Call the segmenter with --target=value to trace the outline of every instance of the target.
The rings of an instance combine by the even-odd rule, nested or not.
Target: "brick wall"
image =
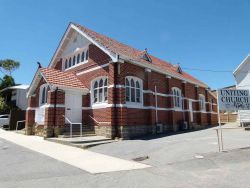
[[[134,76],[141,79],[143,82],[143,90],[148,91],[143,94],[143,108],[131,108],[123,107],[122,105],[126,104],[125,97],[125,87],[109,87],[108,92],[108,104],[113,105],[106,108],[98,109],[91,108],[91,98],[90,94],[84,95],[82,98],[82,106],[84,107],[82,111],[82,118],[83,124],[87,124],[96,125],[96,123],[92,118],[99,122],[105,122],[105,124],[99,125],[105,127],[110,126],[115,128],[116,133],[121,135],[125,127],[134,127],[136,128],[129,131],[139,129],[139,126],[143,127],[143,132],[149,132],[153,125],[157,123],[165,125],[174,131],[179,129],[177,125],[184,121],[190,122],[190,113],[187,112],[171,110],[173,107],[173,99],[169,96],[157,96],[157,101],[158,107],[166,110],[158,110],[158,123],[156,120],[155,101],[155,96],[153,93],[157,87],[157,93],[167,94],[171,95],[171,88],[174,87],[181,89],[184,97],[195,100],[192,102],[194,111],[193,116],[193,122],[202,125],[213,124],[217,123],[217,117],[215,114],[207,113],[200,113],[199,98],[199,94],[203,94],[207,101],[215,103],[216,101],[212,95],[204,88],[195,86],[194,84],[188,83],[178,79],[169,77],[130,63],[111,63],[107,66],[100,68],[100,66],[110,62],[110,58],[102,51],[92,44],[89,47],[89,58],[88,62],[78,67],[67,70],[75,73],[76,74],[94,68],[99,67],[99,69],[83,74],[78,75],[78,77],[84,84],[87,88],[91,89],[91,81],[98,77],[104,76],[108,78],[108,86],[114,86],[116,85],[125,86],[125,76]],[[45,127],[62,126],[64,125],[64,120],[60,117],[65,113],[65,109],[57,106],[56,115],[56,124],[54,124],[54,108],[51,107],[46,109]],[[29,106],[34,107],[38,106],[39,92],[40,85],[44,83],[43,79],[35,91],[35,97],[29,99]],[[59,92],[57,98],[57,104],[65,104],[65,96],[63,92]],[[49,92],[48,99],[48,103],[54,104],[54,92]],[[185,99],[183,108],[187,111],[189,107],[188,100]],[[32,124],[32,112],[25,114]],[[57,69],[61,69],[61,65],[62,61],[60,60],[56,66]],[[211,105],[206,104],[206,110],[210,111]],[[216,105],[212,105],[213,111],[216,111]],[[113,134],[113,130],[109,128],[111,134]],[[122,106],[115,106],[112,104],[118,104]],[[150,130],[146,128],[150,126]]]

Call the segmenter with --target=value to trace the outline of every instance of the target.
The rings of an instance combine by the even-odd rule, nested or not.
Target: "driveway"
[[[165,137],[140,140],[121,141],[92,148],[92,151],[103,153],[125,159],[131,159],[142,156],[147,154],[150,158],[140,162],[152,165],[153,167],[144,169],[93,174],[87,172],[68,164],[64,163],[42,154],[25,148],[0,138],[0,187],[21,187],[25,188],[30,187],[54,187],[58,187],[62,188],[67,187],[108,187],[122,187],[126,188],[143,187],[214,187],[250,187],[250,149],[246,148],[242,149],[232,149],[239,147],[249,147],[250,132],[239,130],[224,132],[225,147],[229,151],[218,153],[217,150],[215,130],[209,129],[204,130]],[[64,155],[70,155],[69,152]],[[203,157],[197,157],[199,155]]]
[[[129,160],[135,159],[136,158],[148,156],[150,158],[141,162],[148,164],[159,167],[173,163],[180,162],[193,159],[201,155],[205,155],[214,153],[218,152],[218,143],[215,128],[210,128],[197,131],[171,135],[166,136],[166,135],[146,137],[139,139],[130,140],[126,140],[109,144],[100,145],[89,149],[93,151]],[[241,148],[250,147],[250,131],[245,131],[242,129],[223,129],[223,136],[224,150],[227,151],[234,149]],[[221,127],[225,128],[240,128],[233,124],[228,124]]]

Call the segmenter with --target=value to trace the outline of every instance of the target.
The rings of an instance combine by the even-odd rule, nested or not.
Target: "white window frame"
[[[205,96],[203,94],[199,94],[199,105],[200,111],[205,112],[206,110],[206,103]]]
[[[48,89],[50,89],[48,84],[44,84],[40,86],[39,93],[39,106],[43,106],[43,105],[47,104],[48,100]],[[44,100],[45,100],[43,103],[43,92],[45,88],[45,92],[44,95],[45,93]]]
[[[75,52],[65,56],[62,59],[62,71],[70,70],[71,69],[79,66],[80,65],[87,63],[89,58],[89,55],[90,54],[87,55],[88,52],[89,54],[89,48],[87,47],[80,49]],[[77,62],[77,56],[80,55],[80,60],[78,64]],[[82,61],[82,52],[84,52],[84,61]],[[69,68],[69,60],[71,57],[71,65]],[[75,63],[73,66],[73,60],[75,56]],[[65,63],[67,59],[67,68],[65,67]],[[86,57],[87,57],[88,57],[87,59]]]
[[[106,76],[101,76],[103,77],[98,77],[91,81],[91,105],[93,106],[97,106],[101,104],[107,104],[108,102],[108,77]],[[97,93],[97,100],[95,103],[95,98],[94,93],[96,89]],[[105,97],[104,90],[107,89],[107,98],[105,101]],[[102,101],[100,101],[100,91],[102,88]],[[102,87],[99,87],[99,84],[101,80],[103,80],[103,84]],[[97,81],[97,88],[94,88],[94,86]],[[107,85],[105,85],[104,86],[106,78],[107,80]]]
[[[182,92],[180,88],[176,87],[172,87],[171,89],[172,93],[172,97],[173,105],[175,109],[183,109],[182,94]],[[180,95],[177,95],[178,94]]]
[[[127,105],[131,105],[142,106],[143,104],[143,82],[140,78],[132,76],[129,76],[125,77],[125,100]],[[132,102],[131,97],[133,96],[131,95],[132,89],[134,89],[135,102]],[[140,102],[136,102],[137,98],[137,90],[139,90],[140,93]],[[129,90],[129,101],[127,101],[127,87]],[[133,78],[134,82],[134,87],[131,87],[131,82]],[[139,84],[140,89],[139,87],[139,89],[136,86],[137,81]],[[127,85],[126,80],[130,81],[129,82],[129,86]]]

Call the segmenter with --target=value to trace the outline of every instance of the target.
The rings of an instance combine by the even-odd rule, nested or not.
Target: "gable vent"
[[[142,58],[144,60],[149,61],[147,62],[152,62],[152,61],[147,51],[147,47],[142,53],[141,59]]]
[[[182,70],[180,65],[178,64],[176,65],[175,66],[176,70],[178,73],[182,74]]]

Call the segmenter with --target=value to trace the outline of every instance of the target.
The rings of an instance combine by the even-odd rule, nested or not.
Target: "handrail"
[[[111,122],[99,122],[93,117],[89,115],[89,117],[93,120],[94,120],[95,123],[100,124],[109,124]]]
[[[89,115],[89,117],[93,120],[98,124],[100,123],[96,120],[96,119]]]
[[[72,123],[65,115],[61,115],[65,118],[65,120],[69,122],[70,126],[70,138],[72,138],[72,125],[75,124],[79,124],[80,126],[80,137],[82,137],[82,123]]]
[[[22,121],[17,121],[16,124],[16,131],[17,133],[19,123],[27,121],[25,120],[20,120]]]

